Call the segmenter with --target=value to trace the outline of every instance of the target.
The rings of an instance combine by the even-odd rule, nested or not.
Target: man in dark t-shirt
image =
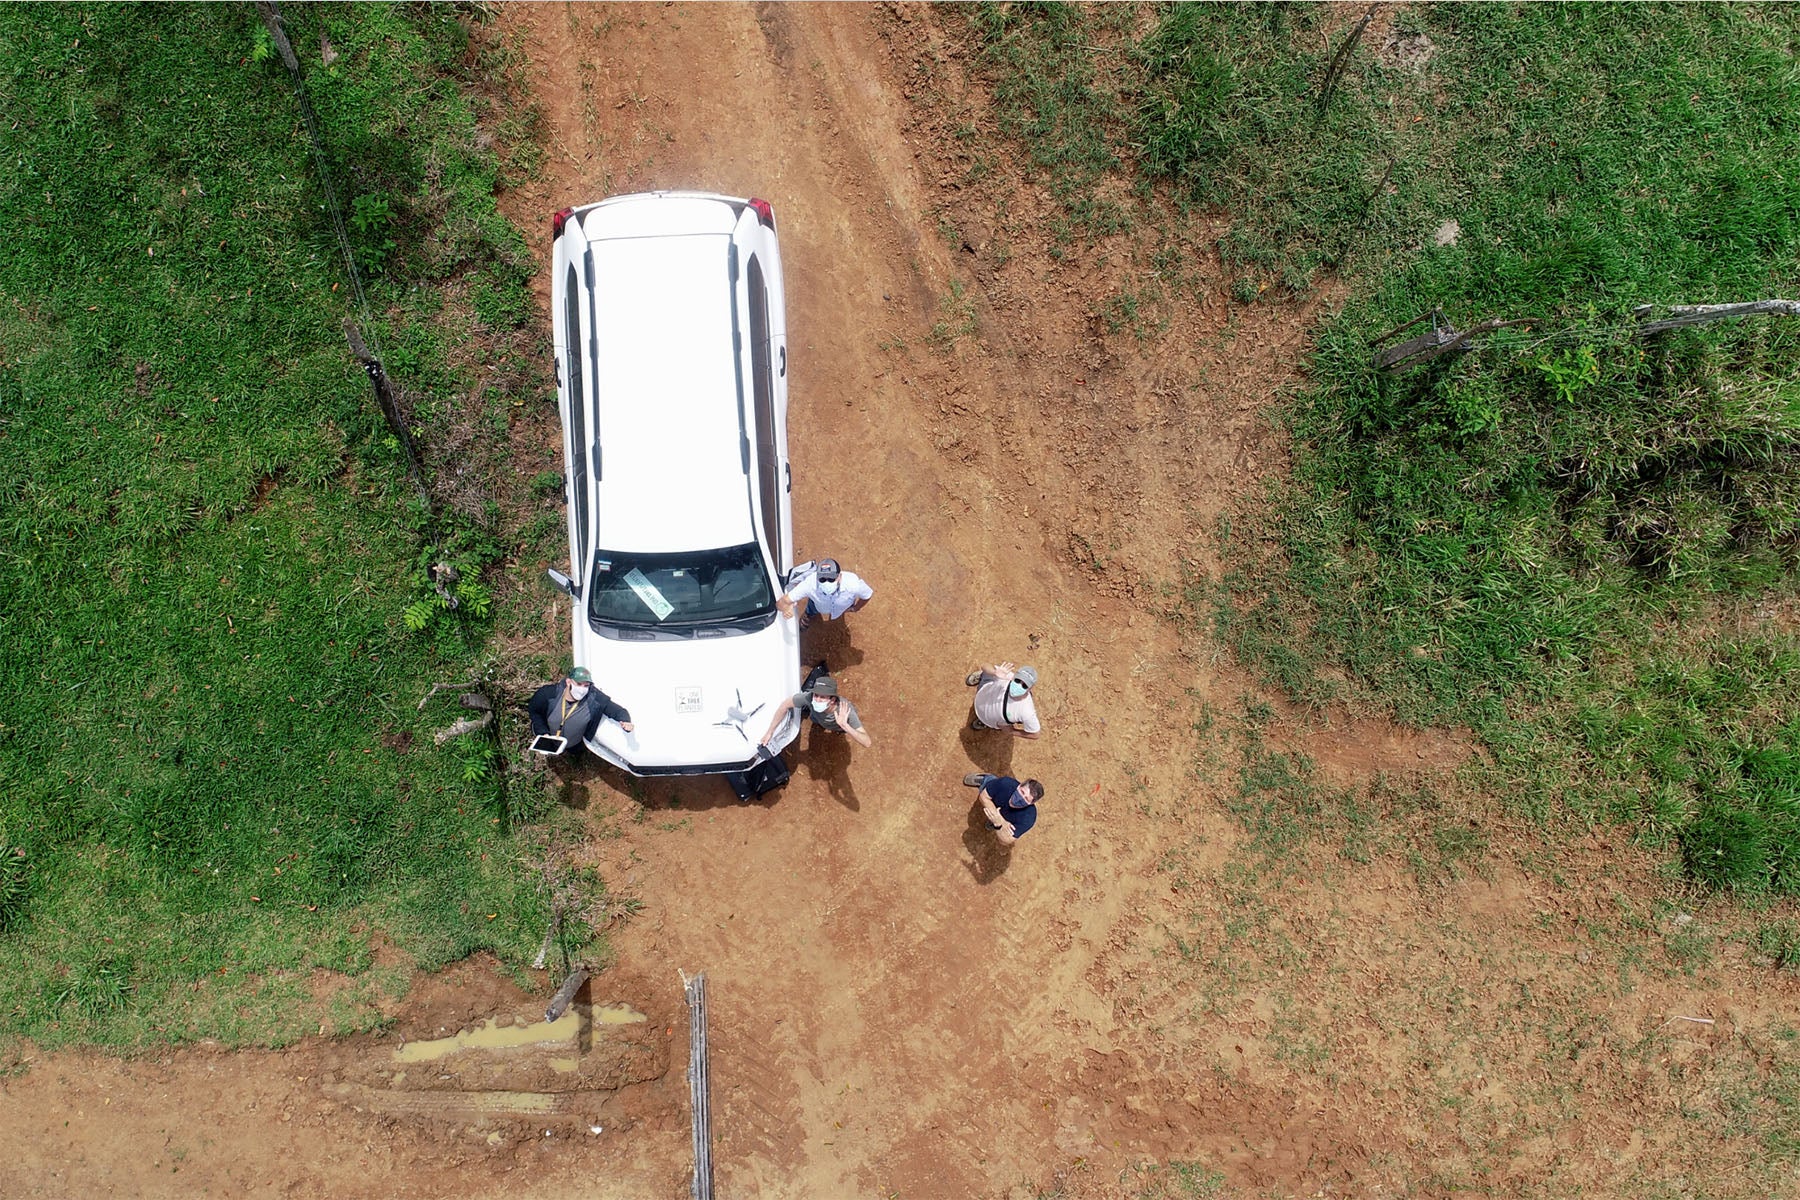
[[[866,749],[873,741],[863,726],[854,704],[839,695],[836,679],[824,672],[822,662],[809,676],[802,691],[785,700],[777,708],[759,745],[766,747],[791,710],[802,714],[802,721],[810,719],[819,728],[842,733]]]
[[[1012,777],[978,773],[965,776],[965,785],[980,788],[979,799],[985,816],[1001,845],[1009,847],[1033,827],[1037,819],[1037,803],[1043,798],[1044,786],[1035,779],[1020,781]]]

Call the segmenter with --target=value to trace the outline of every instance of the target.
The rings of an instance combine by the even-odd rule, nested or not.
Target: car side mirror
[[[547,576],[555,587],[575,600],[580,598],[579,588],[569,576],[555,569],[547,569]]]

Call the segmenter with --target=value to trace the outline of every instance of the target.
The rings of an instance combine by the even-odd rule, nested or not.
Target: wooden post
[[[585,964],[576,968],[567,978],[552,999],[545,1013],[545,1023],[552,1023],[561,1017],[575,997],[581,986],[590,978],[590,970]]]
[[[1800,301],[1767,299],[1751,302],[1704,305],[1670,305],[1670,318],[1641,325],[1637,332],[1640,337],[1649,336],[1677,328],[1703,324],[1730,317],[1764,314],[1800,316]],[[1645,314],[1650,306],[1641,306],[1636,312],[1640,317]]]
[[[401,445],[410,477],[421,492],[425,492],[424,471],[421,453],[406,423],[391,383],[380,360],[370,352],[360,332],[353,322],[345,321],[344,329],[352,354],[364,368],[374,388],[379,405],[390,430]]]
[[[277,6],[272,0],[256,0],[255,7],[286,66],[297,78],[300,73],[300,67],[296,55],[286,34],[284,25]]]

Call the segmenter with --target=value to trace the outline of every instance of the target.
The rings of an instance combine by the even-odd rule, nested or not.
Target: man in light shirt
[[[1041,726],[1031,692],[1038,678],[1037,670],[1032,666],[1016,667],[1011,661],[970,672],[964,682],[976,690],[970,729],[1005,729],[1022,738],[1034,739],[1040,736]]]
[[[872,596],[872,588],[856,574],[841,570],[835,559],[819,559],[811,570],[801,571],[786,594],[777,597],[776,604],[783,616],[791,618],[799,614],[802,627],[810,623],[813,612],[830,621],[863,608]]]

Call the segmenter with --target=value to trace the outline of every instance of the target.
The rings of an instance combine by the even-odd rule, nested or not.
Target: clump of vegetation
[[[494,170],[458,86],[468,34],[450,10],[341,6],[287,9],[372,301],[358,311],[287,73],[249,8],[190,8],[173,24],[155,10],[70,8],[0,11],[0,79],[9,98],[11,187],[0,198],[10,248],[0,260],[0,558],[0,827],[0,1008],[7,1031],[50,1044],[73,1040],[136,1044],[198,1036],[278,1041],[319,1023],[304,1007],[313,970],[367,974],[374,930],[424,968],[485,948],[523,962],[541,937],[547,914],[511,840],[510,815],[494,771],[471,776],[463,756],[433,753],[415,703],[430,682],[467,673],[476,653],[483,570],[497,552],[481,504],[423,506],[341,332],[346,317],[365,321],[427,437],[471,390],[463,331],[445,318],[447,286],[469,271],[517,284],[529,258],[492,203]],[[446,559],[463,573],[457,619],[413,634],[403,616],[427,567]]]
[[[1681,837],[1685,860],[1703,879],[1739,888],[1793,887],[1786,863],[1795,830],[1731,764],[1739,746],[1775,747],[1796,697],[1793,638],[1755,626],[1712,633],[1708,614],[1793,592],[1800,528],[1800,392],[1795,388],[1796,330],[1770,321],[1636,338],[1631,305],[1750,298],[1777,289],[1800,244],[1792,166],[1800,138],[1785,117],[1800,94],[1769,83],[1770,31],[1754,22],[1685,19],[1664,27],[1612,10],[1432,13],[1440,112],[1460,118],[1435,143],[1447,167],[1406,178],[1393,211],[1415,211],[1411,237],[1319,336],[1312,381],[1289,410],[1298,446],[1292,491],[1274,506],[1278,559],[1239,542],[1236,572],[1215,592],[1221,625],[1248,656],[1284,673],[1330,661],[1409,722],[1472,724],[1535,812],[1556,801],[1640,822],[1651,840]],[[1441,300],[1463,306],[1461,317],[1543,315],[1542,325],[1495,339],[1485,350],[1392,378],[1371,368],[1369,339]],[[1492,91],[1491,63],[1511,55],[1559,66],[1510,98]],[[1772,199],[1749,203],[1721,173],[1768,180]],[[1725,128],[1686,101],[1701,93],[1744,117]],[[1464,240],[1441,247],[1426,236],[1432,220],[1455,214]],[[1603,106],[1596,98],[1638,88],[1642,103]],[[1476,129],[1497,123],[1520,136],[1505,144]]]
[[[1129,20],[1129,10],[1089,12],[1072,5],[983,3],[968,10],[976,31],[982,59],[994,73],[994,90],[1001,129],[1027,146],[1032,170],[1044,180],[1065,215],[1054,228],[1060,242],[1082,235],[1090,239],[1125,228],[1126,208],[1107,192],[1106,183],[1121,161],[1114,144],[1121,119],[1106,60],[1092,51],[1095,38],[1116,35],[1121,20]]]

